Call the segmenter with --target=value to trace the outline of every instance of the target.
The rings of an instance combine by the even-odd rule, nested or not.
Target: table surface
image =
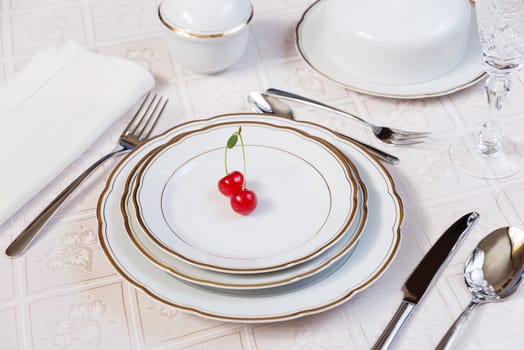
[[[0,254],[0,349],[125,349],[130,348],[179,349],[365,349],[371,346],[393,314],[402,297],[401,286],[411,270],[449,224],[464,213],[474,210],[481,214],[481,219],[405,328],[397,344],[397,349],[432,349],[470,298],[462,278],[463,263],[477,242],[492,229],[510,223],[522,226],[524,218],[524,172],[504,181],[489,181],[471,178],[458,172],[448,160],[448,146],[457,133],[476,128],[487,117],[482,84],[448,96],[430,99],[403,101],[366,96],[337,86],[315,73],[298,57],[294,45],[294,27],[310,0],[253,0],[255,11],[248,50],[240,62],[222,74],[211,76],[196,75],[180,66],[168,53],[155,14],[156,2],[144,0],[0,0],[0,81],[4,81],[27,63],[37,50],[72,39],[98,52],[131,59],[147,67],[157,78],[157,91],[172,99],[158,131],[184,121],[223,113],[249,111],[245,96],[250,91],[276,87],[309,96],[358,114],[371,121],[401,128],[434,131],[439,137],[421,146],[397,148],[378,145],[368,131],[348,119],[294,105],[297,117],[318,122],[384,148],[400,157],[400,165],[389,166],[405,206],[405,219],[400,250],[390,268],[376,283],[343,305],[327,312],[282,323],[254,325],[223,323],[188,314],[155,301],[122,279],[104,256],[97,239],[96,205],[98,196],[113,165],[107,163],[59,213],[48,226],[42,236],[24,257],[12,260]],[[480,307],[461,337],[460,349],[523,348],[524,292],[521,288],[509,301]],[[86,153],[0,229],[0,251],[4,250],[15,234],[83,168],[113,146],[126,117],[119,124],[100,138]],[[505,109],[503,123],[507,136],[524,148],[524,86],[519,75]]]

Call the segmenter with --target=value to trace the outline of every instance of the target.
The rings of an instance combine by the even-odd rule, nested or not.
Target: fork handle
[[[7,256],[13,258],[21,256],[48,221],[70,196],[89,175],[103,163],[114,156],[126,150],[125,148],[121,148],[107,154],[95,162],[81,174],[58,195],[15,239],[8,247],[5,252]]]
[[[353,142],[357,143],[362,146],[381,160],[393,165],[397,164],[400,162],[399,158],[393,155],[383,151],[368,144],[362,142],[358,140],[352,138],[344,134],[337,131],[333,132],[338,135],[340,137],[344,139],[347,139]]]
[[[273,88],[270,88],[265,91],[266,94],[297,102],[299,102],[316,107],[348,117],[360,122],[365,125],[369,127],[374,127],[369,122],[363,119],[358,116],[334,107],[330,106],[318,101],[302,96],[286,91],[281,90]]]

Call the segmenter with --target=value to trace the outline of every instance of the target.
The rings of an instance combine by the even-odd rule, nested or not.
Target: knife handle
[[[417,305],[403,300],[401,304],[397,310],[395,314],[385,329],[372,348],[372,350],[384,350],[389,349],[394,340],[398,334],[403,325],[408,319],[415,307]]]

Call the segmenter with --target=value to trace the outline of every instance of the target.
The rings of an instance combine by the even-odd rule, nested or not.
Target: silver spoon
[[[247,98],[252,110],[258,113],[266,113],[277,114],[293,120],[296,120],[293,112],[289,106],[281,101],[268,95],[255,92],[250,92]],[[399,159],[392,155],[367,144],[361,142],[338,132],[334,132],[340,137],[348,139],[361,145],[380,159],[385,161],[391,164],[395,164],[399,163]]]
[[[437,346],[435,350],[445,350],[449,349],[471,313],[476,307],[484,303],[500,301],[515,292],[521,281],[524,264],[524,231],[514,227],[504,227],[494,231],[481,240],[466,262],[464,272],[464,278],[467,286],[473,296],[471,301],[447,332]]]

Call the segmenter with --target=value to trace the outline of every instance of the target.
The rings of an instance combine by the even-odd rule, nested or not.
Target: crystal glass
[[[467,174],[478,177],[495,179],[507,177],[513,175],[519,171],[519,156],[522,156],[516,146],[509,140],[504,138],[499,123],[500,116],[506,96],[511,89],[511,79],[513,74],[520,69],[524,59],[524,0],[476,0],[475,4],[478,28],[484,57],[484,64],[488,77],[485,85],[485,89],[489,106],[488,119],[482,126],[477,138],[465,137],[454,142],[450,149],[450,155],[454,164]]]

